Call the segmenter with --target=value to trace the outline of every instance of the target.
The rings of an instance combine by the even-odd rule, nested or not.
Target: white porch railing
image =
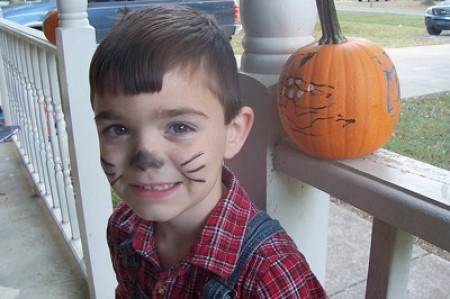
[[[446,250],[450,250],[450,172],[383,150],[359,159],[344,161],[326,161],[313,158],[300,152],[285,138],[276,113],[276,86],[280,64],[293,49],[313,38],[298,28],[306,21],[299,21],[299,26],[284,27],[280,38],[279,31],[261,30],[266,24],[270,24],[270,15],[251,15],[258,8],[280,14],[311,9],[309,15],[315,18],[315,9],[313,1],[284,0],[284,7],[271,0],[247,1],[241,0],[243,25],[247,33],[246,53],[243,58],[243,72],[240,77],[244,99],[255,108],[257,119],[248,144],[236,160],[230,162],[253,197],[286,227],[307,257],[314,271],[323,283],[325,278],[326,251],[329,195],[332,195],[374,216],[366,298],[404,298],[412,247],[412,235],[416,235]],[[13,139],[35,183],[36,189],[46,203],[65,239],[86,275],[92,298],[112,298],[115,283],[106,246],[105,234],[106,220],[111,211],[109,187],[99,167],[97,136],[90,109],[87,71],[95,40],[93,29],[86,24],[85,6],[68,8],[60,6],[63,21],[58,31],[57,48],[47,43],[41,33],[0,19],[0,82],[2,105],[5,109],[7,124],[20,124],[23,130]],[[280,51],[273,44],[289,44]],[[69,11],[71,16],[64,19],[64,13]],[[68,4],[75,1],[59,1]],[[299,34],[304,38],[296,39]]]
[[[9,113],[5,114],[11,118],[6,121],[18,125],[22,128],[15,139],[16,145],[27,168],[36,186],[36,190],[46,202],[57,222],[61,223],[61,229],[66,237],[73,252],[81,259],[80,232],[76,212],[68,149],[67,135],[64,115],[62,111],[61,96],[58,79],[55,47],[42,40],[42,32],[26,28],[20,28],[25,31],[17,31],[14,24],[4,24],[0,33],[1,52],[6,84],[6,89],[3,85],[1,90],[5,92],[5,108]]]
[[[101,171],[99,160],[97,134],[89,102],[88,69],[91,57],[96,46],[94,30],[87,21],[86,6],[88,2],[80,1],[65,2],[69,7],[60,4],[61,22],[65,27],[57,29],[58,48],[48,43],[42,32],[21,26],[0,18],[0,77],[1,103],[4,110],[6,123],[19,125],[21,129],[13,139],[34,183],[36,192],[44,200],[63,238],[78,262],[88,282],[91,298],[113,298],[116,284],[106,244],[106,222],[112,210],[110,187]]]

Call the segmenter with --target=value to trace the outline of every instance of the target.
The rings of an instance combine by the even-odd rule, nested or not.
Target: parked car
[[[134,10],[146,6],[158,4],[181,4],[186,5],[215,16],[219,24],[229,38],[238,33],[241,27],[237,24],[238,12],[238,7],[234,0],[124,0],[120,1],[116,0],[88,0],[88,6],[87,11],[90,24],[96,29],[96,34],[97,42],[100,42],[112,28],[116,22],[118,13],[123,9],[127,9]],[[3,17],[9,20],[32,28],[41,29],[44,18],[49,11],[57,7],[56,0],[36,0],[34,1],[26,1],[2,7]]]
[[[444,30],[450,30],[450,0],[446,0],[436,5],[430,7],[426,10],[425,19],[425,23],[427,32],[431,35],[438,35]]]

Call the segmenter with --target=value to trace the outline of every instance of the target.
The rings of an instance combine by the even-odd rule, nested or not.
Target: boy
[[[99,135],[102,167],[112,187],[123,200],[116,208],[109,221],[107,235],[113,265],[118,279],[116,298],[201,298],[204,285],[216,277],[228,277],[236,266],[248,222],[258,211],[231,172],[222,164],[237,154],[243,145],[252,125],[254,116],[251,109],[242,105],[239,95],[236,64],[233,51],[226,37],[213,19],[187,7],[177,6],[156,6],[127,14],[99,46],[92,60],[90,73],[91,99]],[[292,241],[283,230],[266,239],[246,261],[232,290],[236,298],[325,298],[326,294]]]

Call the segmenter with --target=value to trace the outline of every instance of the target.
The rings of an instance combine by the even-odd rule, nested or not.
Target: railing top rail
[[[326,192],[392,225],[419,237],[448,251],[450,250],[450,238],[443,236],[448,236],[450,229],[450,206],[448,202],[449,198],[450,172],[385,150],[381,150],[363,158],[344,161],[336,161],[317,159],[301,152],[289,140],[285,140],[275,148],[274,165],[275,169]]]
[[[402,189],[403,191],[448,210],[450,210],[450,171],[419,161],[397,154],[393,152],[381,149],[375,153],[364,157],[360,159],[354,159],[341,161],[339,162],[352,169],[358,169],[375,180],[383,181],[386,184],[392,184],[395,188]]]
[[[44,33],[42,31],[27,27],[13,22],[5,19],[0,18],[0,29],[3,30],[16,37],[23,40],[26,40],[28,44],[32,44],[49,52],[55,52],[56,48],[53,44],[49,43],[45,37]]]

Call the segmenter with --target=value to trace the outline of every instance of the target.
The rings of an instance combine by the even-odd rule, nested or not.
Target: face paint
[[[101,156],[100,160],[101,164],[109,182],[112,187],[121,177],[121,175],[115,177],[117,173],[112,170],[115,168],[115,165],[107,161],[103,158]]]
[[[207,181],[204,179],[196,179],[189,176],[186,174],[190,174],[195,173],[203,169],[203,168],[207,166],[203,164],[193,169],[188,170],[184,171],[183,175],[190,180],[196,182],[200,182],[204,183]],[[180,164],[181,167],[185,167],[189,165],[192,161],[193,162],[204,154],[205,153],[201,152],[196,154],[195,155],[186,161]]]
[[[158,169],[162,167],[164,163],[160,160],[159,160],[152,154],[146,151],[142,151],[138,150],[138,152],[132,157],[130,162],[130,166],[135,167],[143,171],[147,170],[149,168],[154,168]]]

